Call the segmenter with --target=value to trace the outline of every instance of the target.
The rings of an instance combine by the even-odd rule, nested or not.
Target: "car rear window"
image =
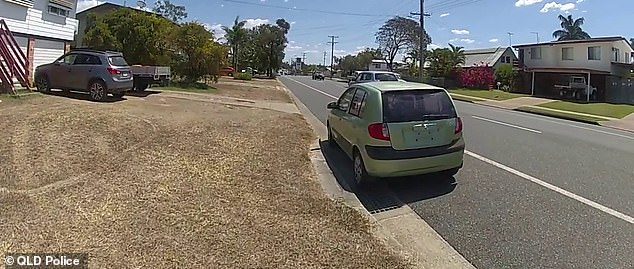
[[[382,93],[383,109],[383,119],[385,123],[404,122],[430,120],[448,119],[457,117],[457,114],[449,96],[443,90],[408,90],[406,91],[390,91]]]
[[[125,57],[119,56],[109,56],[108,59],[111,65],[116,66],[128,66],[128,64],[124,58]]]
[[[381,81],[398,81],[398,79],[394,74],[382,73],[376,73],[375,76],[376,80]]]

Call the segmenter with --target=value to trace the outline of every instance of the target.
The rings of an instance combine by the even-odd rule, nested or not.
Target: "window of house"
[[[562,60],[574,60],[574,51],[572,47],[565,47],[567,48],[562,48]]]
[[[596,46],[592,47],[588,47],[588,60],[601,60],[601,47],[599,46]]]
[[[379,69],[381,68],[381,64],[377,63],[375,63],[373,64],[374,68]]]
[[[612,51],[613,51],[612,60],[614,62],[619,62],[620,60],[620,50],[617,48],[613,48]]]
[[[630,58],[630,54],[627,52],[625,52],[624,55],[624,61],[625,63],[629,63],[631,62]]]
[[[48,7],[48,13],[51,14],[64,17],[69,17],[70,15],[70,10],[53,4],[50,4]]]
[[[513,63],[511,61],[511,57],[509,56],[507,56],[505,57],[506,63],[510,63],[508,64]]]
[[[7,2],[23,6],[31,8],[33,7],[33,0],[6,0]]]
[[[530,49],[531,59],[542,59],[542,53],[541,48],[532,48]]]

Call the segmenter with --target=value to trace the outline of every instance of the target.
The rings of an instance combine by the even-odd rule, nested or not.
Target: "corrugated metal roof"
[[[499,58],[503,55],[507,48],[505,47],[499,47],[495,48],[480,49],[468,50],[464,50],[465,58],[465,64],[461,67],[468,67],[476,65],[488,64],[490,66],[496,63]]]

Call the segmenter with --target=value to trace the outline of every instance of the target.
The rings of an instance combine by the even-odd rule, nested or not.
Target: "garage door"
[[[39,66],[45,64],[52,63],[57,59],[64,54],[64,42],[59,41],[55,41],[43,40],[36,39],[35,44],[33,58],[33,65],[34,69]]]

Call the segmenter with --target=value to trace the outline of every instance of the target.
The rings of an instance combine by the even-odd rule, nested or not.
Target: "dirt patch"
[[[239,98],[254,100],[274,101],[291,103],[292,101],[288,95],[280,88],[281,86],[277,80],[271,79],[254,79],[250,81],[235,80],[229,77],[221,77],[217,83],[212,86],[216,88],[215,93],[220,95]]]
[[[309,144],[313,137],[308,126],[300,115],[250,108],[229,107],[215,104],[162,97],[158,94],[142,98],[130,98],[122,102],[103,104],[53,97],[33,99],[6,109],[0,118],[0,129],[8,131],[9,142],[0,144],[2,179],[0,189],[0,252],[89,252],[91,268],[406,268],[408,264],[392,254],[370,233],[367,221],[356,211],[331,201],[322,194],[308,156]],[[276,129],[261,122],[275,122]]]

